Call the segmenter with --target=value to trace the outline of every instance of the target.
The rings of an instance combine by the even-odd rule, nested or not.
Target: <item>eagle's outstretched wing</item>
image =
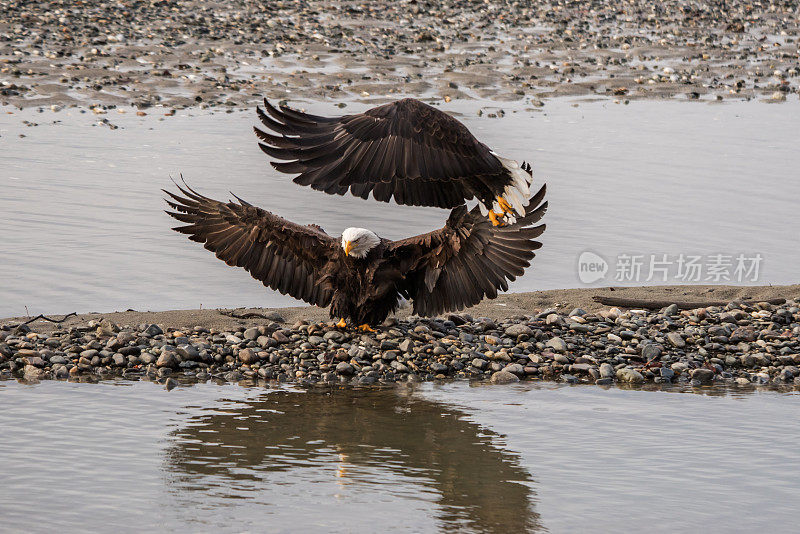
[[[201,243],[229,265],[243,267],[255,278],[267,286],[313,305],[324,307],[331,302],[332,288],[323,282],[321,272],[328,263],[337,259],[340,247],[337,241],[317,227],[298,225],[237,198],[238,203],[217,201],[199,194],[184,183],[184,187],[178,186],[182,196],[163,190],[172,198],[166,201],[174,211],[166,211],[169,215],[186,225],[172,228],[178,232],[188,235],[191,240]]]
[[[462,123],[440,110],[414,99],[408,98],[374,108],[363,113],[331,118],[307,114],[284,106],[276,108],[264,100],[266,113],[259,108],[258,114],[263,125],[278,136],[255,128],[262,151],[281,162],[271,162],[278,171],[298,174],[293,181],[332,194],[344,195],[348,190],[354,195],[366,199],[371,194],[377,200],[387,202],[393,198],[398,204],[454,208],[475,197],[491,210],[497,197],[504,197],[520,216],[525,212],[525,202],[530,194],[530,166],[519,166],[517,162],[501,158],[474,137]]]
[[[543,217],[548,203],[543,201],[547,189],[543,186],[531,199],[524,216],[517,219],[515,224],[503,227],[494,227],[479,212],[477,207],[468,212],[465,206],[454,208],[444,228],[429,233],[390,243],[387,257],[391,257],[400,272],[407,273],[402,291],[413,299],[413,313],[428,316],[462,309],[476,304],[485,298],[495,298],[499,291],[508,290],[508,282],[523,274],[541,243],[535,240],[545,229],[545,225],[531,226]]]

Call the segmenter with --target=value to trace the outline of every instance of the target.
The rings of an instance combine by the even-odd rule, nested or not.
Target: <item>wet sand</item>
[[[221,4],[205,0],[169,1],[120,5],[112,2],[84,6],[65,1],[36,3],[1,0],[0,5],[0,105],[23,107],[79,106],[97,111],[132,106],[141,113],[171,114],[173,109],[196,107],[248,108],[263,98],[320,100],[384,102],[405,94],[434,100],[477,99],[524,102],[536,108],[553,96],[586,95],[616,99],[669,98],[711,100],[756,98],[773,101],[798,98],[798,7],[796,1],[779,4],[650,2],[639,0],[626,3],[548,0],[530,5],[518,2],[449,0],[441,2],[271,2],[256,4],[238,1]]]
[[[592,300],[596,295],[631,299],[685,301],[729,301],[745,299],[755,302],[777,298],[791,299],[800,297],[800,284],[782,286],[673,285],[666,286],[565,289],[555,290],[504,294],[493,300],[486,300],[464,312],[477,317],[487,317],[497,320],[524,315],[535,315],[547,309],[554,309],[566,314],[576,307],[592,312],[610,308]],[[123,325],[158,324],[168,328],[183,329],[198,326],[209,329],[222,330],[273,322],[275,319],[236,319],[224,314],[233,311],[237,315],[256,313],[267,316],[277,313],[287,325],[301,321],[317,322],[328,320],[328,311],[317,307],[298,306],[281,308],[239,308],[235,310],[206,309],[155,311],[121,311],[102,313],[88,313],[70,317],[63,323],[57,325],[43,320],[37,321],[30,326],[40,332],[49,332],[59,328],[84,325],[89,321],[104,318],[113,323]],[[0,318],[0,324],[14,324],[27,321],[28,317]],[[410,314],[408,309],[397,314],[398,318],[407,318]]]

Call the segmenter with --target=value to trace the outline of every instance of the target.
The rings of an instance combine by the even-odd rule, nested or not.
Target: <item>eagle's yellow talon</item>
[[[375,330],[371,328],[368,324],[363,324],[359,326],[358,325],[358,330],[362,331],[363,332],[375,332]]]
[[[501,197],[497,197],[497,201],[499,205],[502,210],[503,214],[506,214],[513,213],[513,209],[512,207],[505,198]]]
[[[503,216],[501,215],[503,214],[498,214],[493,211],[489,211],[488,216],[493,226],[504,226],[504,223],[498,218]]]
[[[335,324],[335,327],[340,328],[346,328],[347,326],[346,322],[344,318],[341,318],[338,323]]]

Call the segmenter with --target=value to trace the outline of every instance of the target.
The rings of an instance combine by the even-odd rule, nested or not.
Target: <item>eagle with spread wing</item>
[[[277,171],[297,175],[293,182],[332,194],[343,195],[348,192],[365,200],[372,194],[374,199],[385,202],[392,200],[402,205],[454,208],[476,198],[480,211],[496,226],[515,223],[516,219],[526,215],[533,177],[530,165],[501,157],[473,136],[461,122],[438,109],[412,98],[406,98],[359,113],[332,118],[308,114],[281,105],[277,108],[264,99],[264,109],[256,109],[261,122],[270,133],[255,127],[262,151],[275,160],[272,165]]]
[[[544,186],[533,196],[511,224],[495,227],[480,212],[477,206],[470,210],[462,203],[453,209],[444,227],[428,233],[396,241],[385,239],[364,228],[347,228],[339,238],[328,235],[318,226],[296,224],[238,198],[236,202],[221,202],[200,194],[184,183],[177,193],[167,191],[168,214],[184,224],[173,229],[200,243],[229,265],[243,268],[266,286],[316,306],[329,307],[331,317],[350,321],[367,329],[382,322],[397,309],[401,298],[410,301],[416,314],[430,316],[463,309],[508,289],[508,282],[523,274],[542,244],[536,240],[546,228],[544,224],[537,225],[547,209]]]

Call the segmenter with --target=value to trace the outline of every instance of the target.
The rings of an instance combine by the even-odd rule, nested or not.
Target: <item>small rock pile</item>
[[[339,329],[328,323],[299,322],[289,327],[278,319],[223,332],[199,326],[180,330],[154,324],[121,327],[104,319],[44,334],[25,324],[0,325],[0,379],[75,379],[92,380],[116,377],[157,380],[171,387],[180,383],[213,379],[235,382],[245,380],[370,385],[409,381],[465,379],[507,383],[533,379],[596,384],[684,383],[699,386],[714,384],[800,386],[800,308],[796,300],[781,304],[732,302],[726,306],[680,311],[675,304],[657,312],[613,308],[591,314],[579,308],[565,314],[553,309],[530,316],[515,316],[501,322],[463,314],[437,318],[390,319],[373,334]]]

